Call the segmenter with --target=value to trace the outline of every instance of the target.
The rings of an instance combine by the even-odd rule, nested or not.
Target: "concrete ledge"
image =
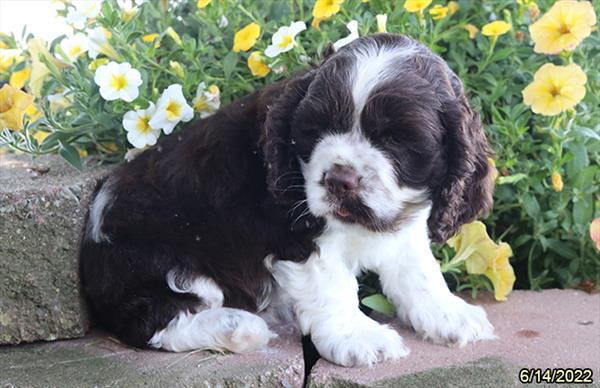
[[[86,202],[97,178],[106,173],[107,168],[88,164],[84,173],[79,173],[56,156],[42,157],[33,162],[30,157],[0,154],[0,234],[2,241],[0,245],[0,344],[7,344],[83,336],[87,327],[78,289],[77,256],[77,245],[82,222],[86,209]]]
[[[420,386],[498,387],[518,384],[518,372],[520,368],[592,368],[596,385],[600,386],[600,307],[600,293],[591,295],[582,291],[570,290],[547,290],[542,292],[516,291],[509,295],[507,302],[494,302],[491,295],[484,295],[471,303],[483,305],[496,329],[497,340],[474,343],[461,348],[453,348],[431,344],[418,339],[413,331],[395,325],[412,351],[406,359],[396,362],[378,364],[371,368],[345,368],[334,365],[322,359],[317,362],[311,373],[310,387],[344,387],[349,385],[375,387]]]
[[[124,346],[110,339],[105,333],[93,332],[84,339],[38,344],[32,344],[0,348],[0,387],[43,387],[47,388],[90,387],[277,387],[289,388],[301,386],[304,378],[302,350],[299,346],[300,334],[280,327],[278,339],[271,341],[268,348],[253,353],[238,355],[223,355],[204,352],[172,353],[148,350],[142,351]]]

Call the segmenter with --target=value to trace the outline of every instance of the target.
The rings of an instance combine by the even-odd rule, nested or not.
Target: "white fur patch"
[[[86,232],[87,236],[97,243],[104,242],[111,242],[108,236],[102,232],[102,225],[105,213],[112,203],[113,198],[113,194],[111,190],[110,178],[103,185],[94,199],[90,208],[88,224],[86,228]]]
[[[167,274],[166,278],[169,288],[175,292],[180,293],[190,293],[194,294],[200,298],[204,304],[211,308],[222,307],[224,299],[223,293],[219,286],[210,278],[203,276],[199,276],[192,278],[185,278],[175,270],[171,270]]]
[[[152,347],[175,352],[181,352],[199,349],[229,351],[239,353],[257,350],[267,345],[270,339],[277,336],[269,330],[265,321],[257,315],[238,309],[220,307],[208,309],[194,314],[183,312],[169,322],[166,328],[155,333],[148,343]]]
[[[399,187],[392,162],[381,151],[376,148],[358,131],[353,131],[348,133],[327,135],[318,142],[313,151],[309,162],[302,164],[308,205],[312,213],[317,216],[329,216],[333,209],[326,199],[327,191],[320,182],[324,173],[337,164],[353,167],[361,177],[362,188],[358,195],[377,217],[384,220],[393,219],[401,212],[406,202],[421,201],[425,191],[404,187]]]

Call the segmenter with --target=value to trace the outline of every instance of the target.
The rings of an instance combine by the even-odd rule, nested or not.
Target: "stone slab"
[[[108,172],[107,167],[99,167],[91,160],[87,161],[85,171],[81,174],[57,156],[40,157],[34,160],[27,156],[18,156],[0,152],[0,344],[7,344],[83,336],[88,326],[78,288],[77,255],[78,240],[90,193],[94,188],[96,179]]]
[[[520,368],[592,368],[595,386],[600,386],[600,294],[591,294],[576,290],[547,290],[542,292],[516,291],[509,295],[507,302],[495,302],[489,294],[480,297],[471,303],[483,305],[496,329],[497,340],[474,343],[461,348],[446,347],[423,341],[412,331],[394,324],[412,351],[408,357],[399,361],[379,364],[369,368],[343,368],[320,359],[311,372],[310,387],[344,387],[349,386],[372,387],[411,387],[415,386],[432,387],[497,387],[518,385],[518,372]]]
[[[239,355],[211,353],[201,351],[186,353],[171,353],[160,351],[134,349],[118,343],[105,333],[93,331],[84,339],[15,346],[0,347],[0,387],[64,388],[105,387],[151,387],[155,388],[170,387],[280,387],[284,388],[301,387],[304,379],[303,359],[299,333],[283,328],[274,328],[280,337],[271,341],[268,347],[259,351]]]

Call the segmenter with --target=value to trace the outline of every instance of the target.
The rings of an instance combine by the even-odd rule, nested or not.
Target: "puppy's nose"
[[[354,194],[358,190],[360,178],[358,174],[354,168],[346,165],[335,164],[331,169],[326,172],[324,180],[327,190],[332,194],[338,196],[343,195]]]

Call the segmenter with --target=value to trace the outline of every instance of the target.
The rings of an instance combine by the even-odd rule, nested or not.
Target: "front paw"
[[[378,362],[397,359],[407,356],[410,351],[404,344],[402,339],[398,333],[386,325],[381,325],[367,318],[360,323],[352,322],[344,322],[339,326],[326,331],[322,330],[312,334],[312,339],[321,356],[332,362],[346,367],[357,366],[370,366]],[[353,325],[349,329],[347,325]]]
[[[429,339],[435,343],[442,344],[463,346],[470,342],[475,342],[480,340],[495,339],[494,328],[487,318],[485,311],[481,307],[468,304],[458,297],[453,297],[455,298],[444,304],[423,304],[409,314],[409,318],[410,322],[417,332],[425,339]]]

